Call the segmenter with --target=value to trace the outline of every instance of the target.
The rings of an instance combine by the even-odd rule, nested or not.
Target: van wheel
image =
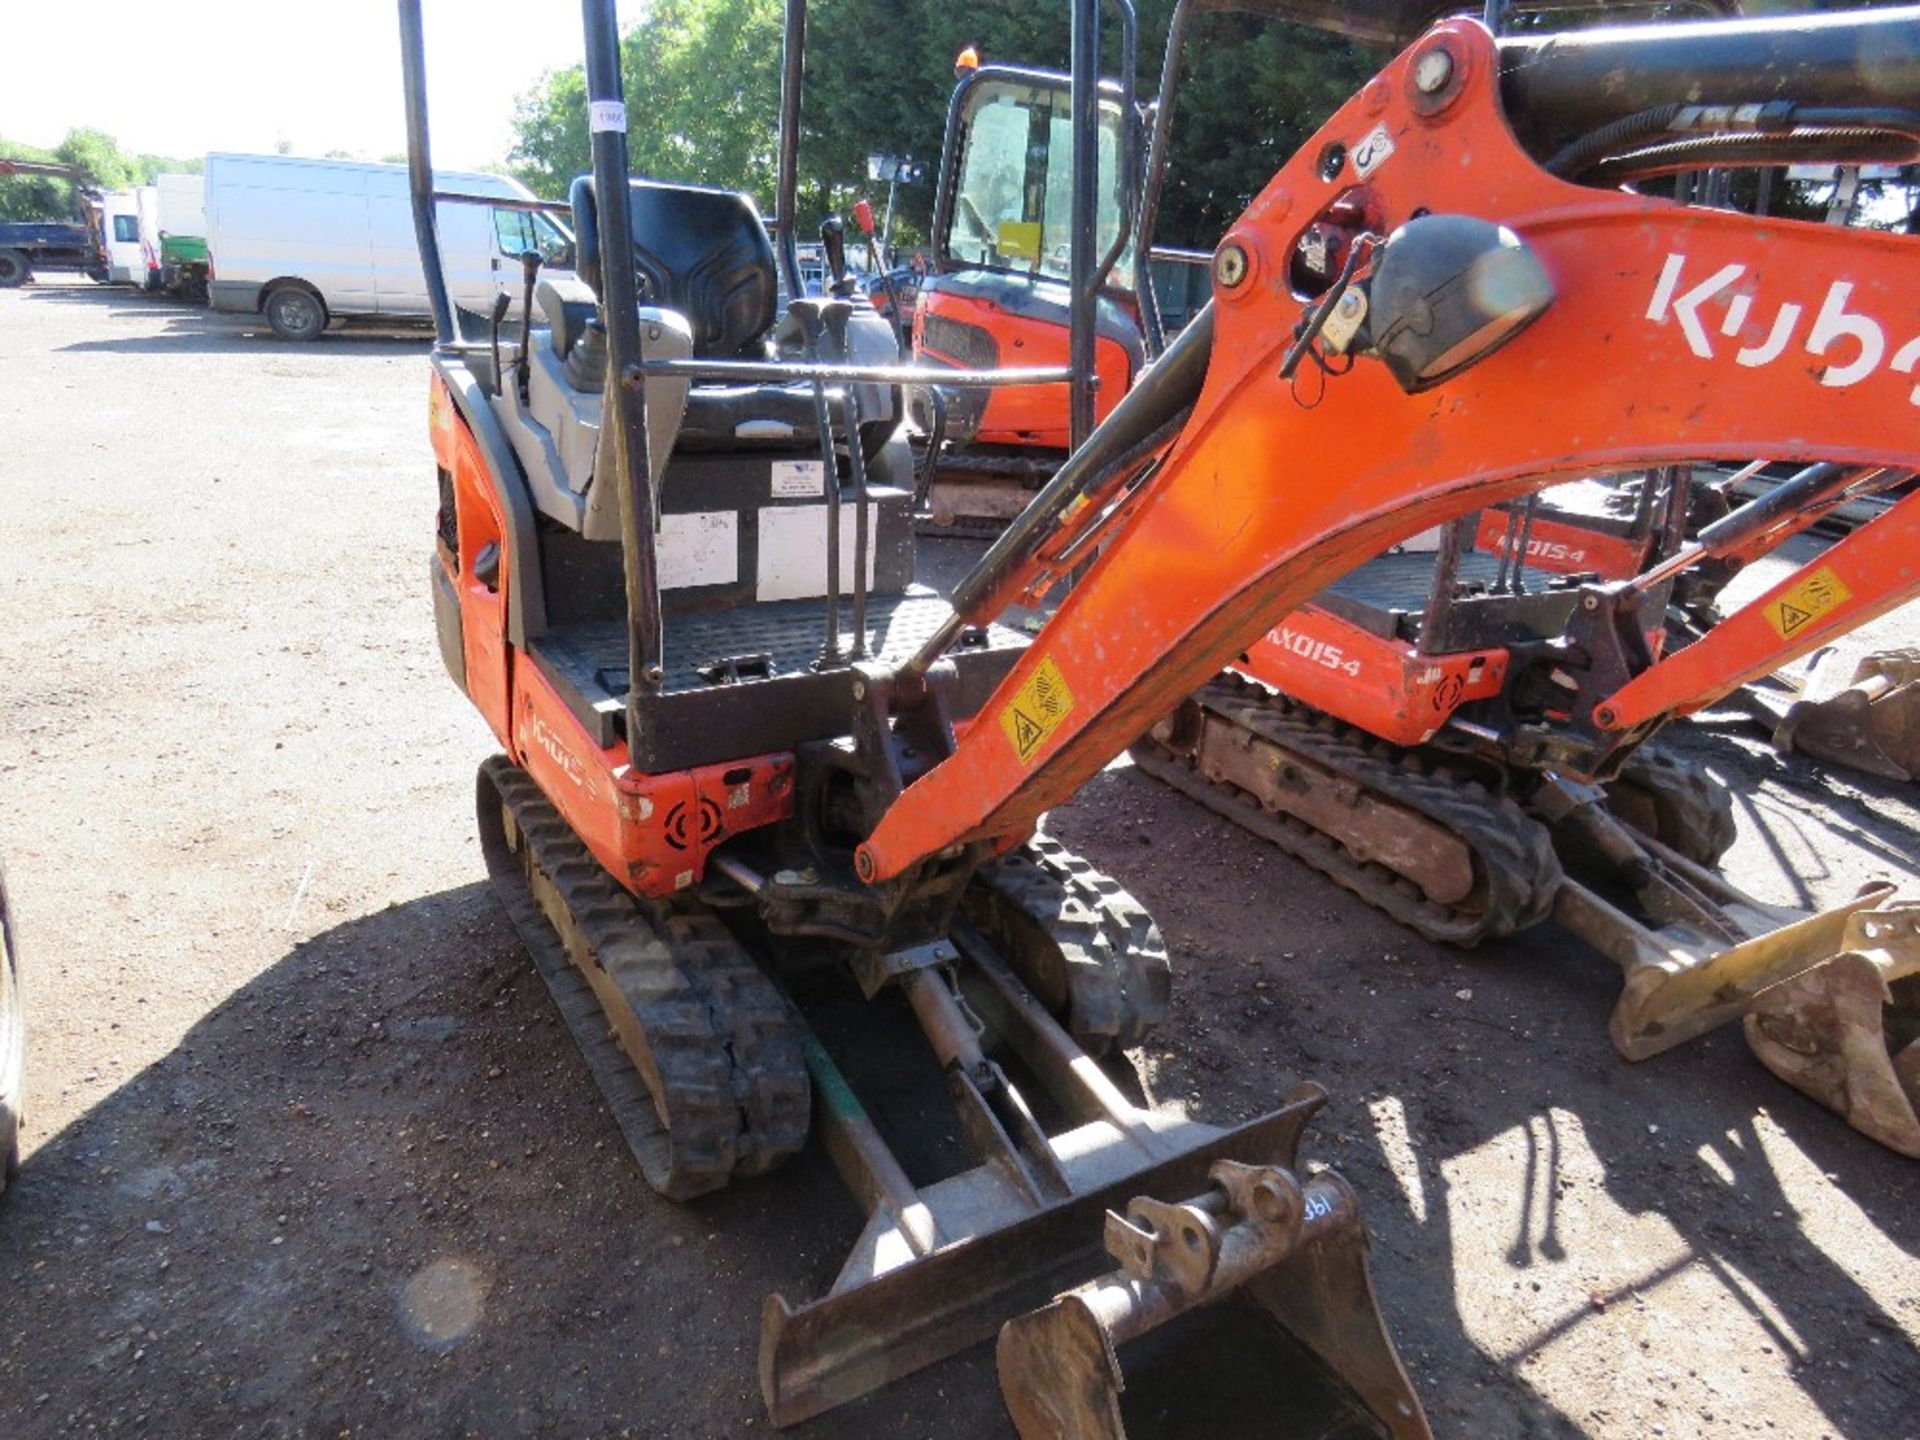
[[[0,1194],[19,1170],[18,1128],[23,1096],[24,1020],[19,1003],[18,958],[7,909],[4,878],[0,876]]]
[[[282,339],[292,341],[312,341],[326,330],[329,318],[323,302],[313,292],[297,286],[285,285],[272,290],[268,295],[263,308],[270,327]]]
[[[18,251],[0,249],[0,288],[10,288],[23,285],[29,276],[29,267],[25,255]]]

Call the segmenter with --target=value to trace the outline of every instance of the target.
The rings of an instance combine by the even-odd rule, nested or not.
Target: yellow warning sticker
[[[1073,709],[1073,698],[1061,672],[1052,657],[1045,657],[1000,716],[1001,726],[1022,763],[1030,762],[1040,746]]]
[[[1830,567],[1822,566],[1794,588],[1766,603],[1765,617],[1782,638],[1791,638],[1814,619],[1851,599],[1852,593]]]

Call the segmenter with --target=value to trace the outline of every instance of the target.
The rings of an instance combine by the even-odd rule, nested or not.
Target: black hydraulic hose
[[[1547,172],[1574,180],[1606,166],[1611,173],[1642,173],[1645,168],[1673,169],[1696,158],[1710,165],[1719,154],[1739,155],[1744,163],[1765,163],[1764,156],[1780,151],[1789,160],[1794,152],[1826,143],[1899,145],[1904,139],[1908,150],[1920,150],[1920,112],[1891,106],[1801,106],[1783,100],[1760,105],[1671,104],[1655,107],[1613,121],[1567,145],[1545,162]]]
[[[1905,165],[1920,157],[1920,140],[1891,130],[1810,130],[1779,136],[1734,133],[1679,138],[1599,161],[1580,177],[1582,183],[1598,186],[1614,186],[1664,175],[1704,170],[1759,169],[1764,173],[1773,168],[1800,164],[1853,165]]]
[[[1920,5],[1874,9],[1606,27],[1549,33],[1511,32],[1498,39],[1503,112],[1526,148],[1536,156],[1552,155],[1584,135],[1621,118],[1661,106],[1691,103],[1700,95],[1738,96],[1754,104],[1786,99],[1803,106],[1850,106],[1869,93],[1879,103],[1920,109]]]
[[[1595,163],[1634,141],[1668,135],[1673,120],[1684,107],[1678,104],[1670,104],[1641,111],[1611,122],[1581,137],[1557,152],[1544,163],[1543,168],[1549,173],[1562,178],[1577,178]]]

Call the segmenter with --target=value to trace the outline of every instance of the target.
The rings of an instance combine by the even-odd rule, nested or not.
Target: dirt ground
[[[296,348],[249,324],[86,285],[50,283],[0,296],[0,833],[22,931],[31,1009],[25,1172],[0,1215],[0,1438],[129,1433],[171,1436],[734,1436],[765,1432],[754,1364],[762,1297],[823,1291],[857,1229],[857,1213],[814,1150],[776,1176],[687,1207],[656,1200],[640,1178],[483,878],[471,815],[472,775],[490,739],[440,669],[426,592],[433,496],[421,334],[343,333]],[[1436,949],[1120,763],[1049,821],[1055,833],[1125,880],[1159,917],[1178,967],[1175,1017],[1140,1059],[1150,1094],[1213,1121],[1248,1117],[1306,1077],[1332,1092],[1306,1150],[1340,1169],[1364,1197],[1382,1304],[1439,1434],[1453,1436],[1920,1436],[1920,1167],[1875,1147],[1765,1073],[1732,1030],[1631,1067],[1607,1043],[1612,967],[1551,929],[1467,955]],[[1737,719],[1711,716],[1685,742],[1739,793],[1735,877],[1768,901],[1836,900],[1877,875],[1919,890],[1913,790],[1779,759]],[[1006,1435],[987,1352],[976,1350],[795,1433],[822,1436]]]

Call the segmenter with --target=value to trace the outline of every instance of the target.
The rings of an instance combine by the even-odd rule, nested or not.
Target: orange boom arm
[[[958,843],[1020,837],[1152,723],[1328,582],[1395,539],[1566,475],[1735,454],[1916,468],[1920,453],[1920,239],[1707,210],[1568,184],[1545,173],[1519,147],[1500,109],[1495,45],[1475,21],[1438,26],[1366,87],[1264,189],[1224,240],[1246,263],[1215,266],[1214,353],[1195,410],[1113,537],[948,758],[914,782],[882,818],[860,853],[864,877],[881,882]],[[1301,398],[1278,372],[1304,305],[1287,287],[1288,262],[1304,229],[1347,194],[1363,202],[1383,233],[1427,211],[1477,216],[1509,227],[1534,251],[1557,296],[1541,317],[1495,354],[1425,393],[1404,394],[1383,364],[1365,358],[1324,384],[1311,370],[1300,377]]]

